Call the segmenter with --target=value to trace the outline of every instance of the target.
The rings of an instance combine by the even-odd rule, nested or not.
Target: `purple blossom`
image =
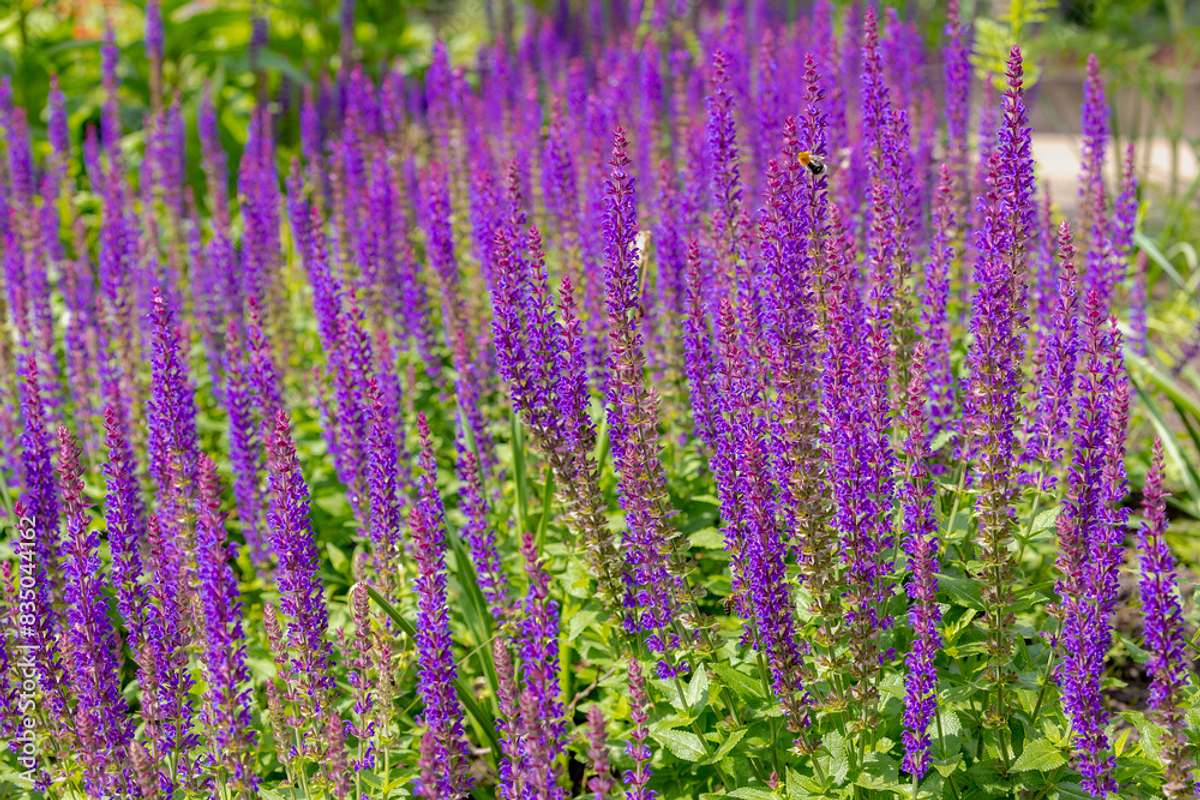
[[[413,554],[419,572],[414,580],[417,597],[418,692],[424,705],[420,751],[421,797],[464,798],[469,791],[470,779],[467,773],[467,743],[463,728],[463,713],[456,692],[457,672],[454,661],[447,601],[445,556],[446,538],[443,504],[437,488],[437,468],[428,426],[424,414],[418,414],[418,427],[421,443],[419,460],[420,474],[417,478],[417,499],[409,517]]]
[[[399,468],[397,460],[399,449],[396,439],[395,421],[388,411],[377,382],[373,380],[368,387],[367,398],[370,406],[367,442],[366,474],[369,512],[368,529],[371,541],[380,557],[379,565],[390,564],[400,551],[400,531],[402,523],[402,501],[399,488]]]
[[[726,550],[730,553],[734,607],[746,622],[748,634],[766,660],[773,692],[782,704],[791,731],[802,732],[808,723],[808,698],[801,679],[803,661],[795,628],[794,603],[786,575],[786,544],[777,523],[775,503],[771,493],[770,465],[767,450],[767,431],[759,412],[762,402],[750,356],[742,348],[731,302],[722,299],[718,325],[720,349],[717,442],[712,464],[720,499]]]
[[[102,85],[105,97],[101,113],[101,134],[103,147],[114,166],[119,159],[119,142],[122,134],[119,111],[117,70],[119,54],[111,21],[106,20],[101,49],[102,67]]]
[[[234,477],[233,488],[238,516],[243,526],[242,530],[252,558],[257,565],[265,564],[269,553],[262,530],[264,500],[261,482],[263,456],[260,435],[263,427],[255,416],[250,375],[252,368],[248,355],[243,349],[237,326],[231,321],[227,329],[224,374],[225,381],[223,399],[229,418],[229,459]]]
[[[732,288],[735,254],[735,226],[741,211],[742,186],[740,175],[736,124],[733,111],[734,98],[730,91],[730,55],[721,49],[713,54],[711,68],[711,93],[705,100],[707,111],[705,130],[707,158],[712,170],[710,191],[714,210],[714,235],[717,245],[717,273],[720,286],[726,290]]]
[[[252,691],[246,661],[246,646],[237,580],[230,563],[236,559],[236,547],[228,541],[220,508],[220,488],[215,465],[206,455],[200,461],[195,536],[200,605],[203,610],[201,639],[204,656],[206,687],[200,719],[207,729],[211,749],[209,768],[216,779],[236,792],[253,792],[257,785],[254,767],[256,737],[252,719]]]
[[[798,157],[802,150],[819,153],[825,150],[820,90],[812,58],[806,60],[808,99],[804,131],[789,117],[783,124],[784,147],[779,160],[769,162],[766,180],[766,205],[760,217],[759,261],[762,286],[762,325],[770,381],[775,391],[769,402],[772,471],[779,488],[780,509],[785,530],[792,532],[789,538],[799,549],[805,579],[827,566],[828,549],[819,542],[824,504],[821,498],[818,431],[819,382],[817,357],[820,273],[823,268],[819,242],[826,232],[826,184],[821,176],[811,176]]]
[[[562,788],[558,764],[565,745],[563,709],[559,694],[559,603],[550,596],[549,577],[538,555],[532,534],[526,533],[522,540],[521,548],[529,578],[529,587],[517,623],[517,639],[520,667],[519,723],[521,732],[520,756],[516,763],[518,780],[525,790],[540,800],[561,800],[567,796]]]
[[[851,272],[854,257],[838,206],[832,205],[831,233],[825,242],[825,256],[829,265],[822,385],[822,442],[833,508],[832,525],[837,534],[841,558],[845,566],[846,591],[840,599],[837,592],[825,595],[822,625],[832,626],[842,615],[851,627],[852,666],[863,675],[874,675],[880,652],[879,634],[891,621],[879,613],[890,591],[883,578],[892,570],[887,558],[891,534],[887,515],[878,511],[885,504],[890,507],[890,486],[880,480],[886,474],[878,460],[888,454],[878,449],[884,430],[878,427],[886,419],[867,407],[864,398],[874,398],[871,405],[878,405],[880,387],[871,387],[877,354],[873,352],[863,301]],[[869,696],[874,691],[872,683],[864,683],[859,690]]]
[[[1066,494],[1057,522],[1059,552],[1057,558],[1060,631],[1059,642],[1063,655],[1054,675],[1060,689],[1062,708],[1071,724],[1078,768],[1083,777],[1082,787],[1096,797],[1104,797],[1118,789],[1112,772],[1115,765],[1105,730],[1108,719],[1101,687],[1110,634],[1109,594],[1115,589],[1114,555],[1120,556],[1119,539],[1113,544],[1117,531],[1110,505],[1112,496],[1111,429],[1120,426],[1119,375],[1112,370],[1112,360],[1119,343],[1105,322],[1105,302],[1097,287],[1092,287],[1087,297],[1080,383],[1076,395],[1073,458],[1067,469]]]
[[[105,526],[112,562],[112,580],[116,593],[117,607],[124,619],[134,641],[142,641],[145,609],[148,598],[147,591],[142,582],[143,574],[142,548],[148,543],[144,508],[138,482],[136,457],[125,432],[128,427],[120,417],[118,408],[108,405],[104,413],[105,440],[109,457],[103,468],[106,481],[106,495],[104,507]]]
[[[971,331],[974,339],[968,353],[969,375],[964,414],[973,470],[972,477],[978,487],[975,505],[979,531],[978,552],[985,617],[981,622],[988,638],[988,682],[996,688],[997,700],[992,713],[1003,719],[1002,699],[1011,645],[1009,633],[1015,564],[1007,545],[1013,536],[1013,505],[1016,487],[1012,467],[1017,451],[1016,430],[1025,320],[1023,305],[1027,242],[1034,229],[1032,158],[1023,96],[1021,51],[1015,46],[1010,54],[1002,125],[988,167],[988,190],[979,200],[979,214],[984,222],[976,237],[975,292],[972,299]]]
[[[684,370],[688,385],[694,432],[709,453],[714,452],[716,445],[714,420],[715,404],[713,381],[714,357],[712,339],[701,280],[701,256],[698,242],[693,241],[688,244],[687,257],[686,308],[683,323],[683,348]]]
[[[267,517],[273,551],[279,561],[275,577],[280,596],[280,609],[286,621],[286,649],[275,653],[280,671],[289,682],[295,682],[303,717],[309,726],[329,713],[333,699],[332,648],[327,636],[328,616],[319,575],[318,553],[314,533],[309,518],[309,491],[301,471],[286,412],[279,408],[272,420],[267,442],[269,501]],[[305,748],[315,748],[312,730],[297,732]]]
[[[67,672],[77,703],[74,712],[82,749],[79,755],[84,766],[84,786],[89,793],[103,796],[130,791],[130,776],[124,765],[124,756],[133,737],[133,725],[127,705],[121,693],[118,634],[111,624],[99,553],[99,536],[91,525],[91,518],[83,492],[81,452],[65,427],[60,427],[57,471],[62,491],[62,508],[67,527],[63,543],[63,562],[65,619],[63,624]]]
[[[148,0],[145,7],[145,46],[147,59],[154,64],[159,64],[163,58],[164,37],[162,13],[158,0]]]
[[[189,377],[183,337],[176,316],[177,312],[167,300],[161,290],[156,288],[152,300],[152,331],[151,394],[147,410],[149,434],[148,439],[149,469],[162,493],[177,491],[170,481],[172,477],[185,481],[185,487],[194,485],[196,464],[199,455],[196,430],[196,409],[193,391]]]
[[[928,414],[930,434],[934,436],[951,426],[955,403],[954,378],[951,361],[951,328],[948,313],[950,294],[950,270],[958,255],[953,242],[957,225],[954,176],[948,165],[943,164],[933,206],[933,231],[925,274],[921,318],[921,334],[927,346],[926,355],[930,408]]]
[[[35,549],[39,563],[49,565],[57,563],[59,554],[58,532],[59,526],[59,512],[58,493],[51,459],[52,447],[47,429],[37,362],[30,353],[18,359],[20,414],[25,426],[20,439],[21,450],[20,475],[22,483],[22,501],[38,533]],[[58,586],[61,581],[51,574],[52,585]]]
[[[141,640],[130,643],[138,669],[146,747],[155,764],[154,778],[165,793],[186,789],[197,769],[193,751],[198,742],[198,733],[193,728],[192,677],[189,670],[188,649],[193,631],[187,616],[191,600],[192,570],[187,560],[190,547],[179,521],[190,518],[189,509],[183,506],[179,497],[167,496],[158,511],[147,522],[148,599]],[[173,464],[169,480],[175,481]]]
[[[640,254],[634,240],[638,226],[634,188],[623,129],[618,128],[614,134],[610,176],[606,185],[605,248],[605,278],[609,336],[608,378],[606,385],[609,426],[621,504],[626,513],[625,555],[628,567],[624,602],[627,613],[625,624],[629,633],[646,633],[650,651],[664,655],[660,669],[672,669],[665,657],[675,645],[675,636],[665,634],[677,614],[683,583],[676,570],[673,540],[675,535],[669,520],[670,508],[658,434],[658,401],[655,392],[644,383],[645,361],[640,322],[641,314],[639,283]]]
[[[954,202],[951,210],[960,224],[966,220],[968,209],[969,134],[971,70],[969,59],[970,49],[964,38],[964,27],[960,19],[958,0],[949,0],[944,33],[948,43],[943,47],[944,63],[944,105],[946,121],[947,150],[946,167],[950,174]]]
[[[480,589],[497,624],[503,622],[510,610],[508,579],[496,545],[494,529],[488,518],[489,510],[484,487],[479,473],[477,456],[465,444],[460,437],[456,441],[457,460],[456,470],[461,483],[460,508],[467,520],[461,532],[466,543]]]
[[[1043,341],[1043,348],[1039,355],[1039,391],[1028,450],[1030,458],[1037,461],[1046,484],[1040,488],[1050,488],[1055,480],[1048,474],[1060,460],[1063,444],[1068,434],[1076,374],[1076,364],[1079,345],[1078,320],[1078,290],[1070,228],[1064,220],[1059,227],[1057,241],[1057,278],[1058,290],[1049,334]]]
[[[206,86],[198,111],[197,124],[208,193],[212,207],[211,211],[214,228],[218,235],[226,234],[229,228],[228,176],[227,157],[220,141],[218,120],[216,110],[213,104],[211,86]]]
[[[904,447],[905,467],[900,496],[904,519],[904,549],[908,558],[910,575],[905,587],[911,602],[907,618],[913,630],[913,645],[906,657],[904,730],[903,737],[905,749],[904,769],[920,780],[928,770],[931,758],[929,729],[937,706],[937,673],[934,663],[941,641],[938,625],[941,615],[936,599],[939,564],[938,525],[934,510],[935,488],[930,477],[929,425],[926,405],[928,393],[925,366],[926,349],[922,343],[915,350],[902,423],[907,432]]]
[[[628,672],[630,718],[633,725],[626,747],[626,753],[633,761],[633,767],[625,772],[624,778],[627,789],[625,796],[626,800],[655,800],[658,792],[647,787],[651,776],[650,762],[653,754],[647,742],[649,734],[648,726],[650,705],[641,666],[637,660],[630,658]]]
[[[1105,192],[1103,172],[1108,141],[1108,119],[1109,111],[1096,54],[1089,54],[1087,61],[1087,76],[1084,84],[1083,103],[1081,110],[1081,128],[1082,138],[1081,171],[1078,190],[1081,208],[1085,215],[1084,230],[1090,230],[1091,220],[1086,217],[1099,201],[1102,207]]]
[[[598,705],[592,704],[588,709],[586,733],[588,745],[588,757],[593,775],[587,781],[587,788],[592,794],[592,800],[605,800],[613,786],[607,741],[605,716]]]
[[[1115,201],[1107,235],[1111,250],[1108,254],[1109,261],[1105,274],[1105,283],[1110,293],[1115,288],[1125,285],[1128,272],[1128,262],[1134,248],[1134,236],[1138,206],[1138,185],[1134,170],[1134,151],[1132,143],[1127,146],[1124,161],[1120,191]]]
[[[1186,635],[1177,582],[1176,563],[1165,538],[1168,523],[1166,515],[1166,492],[1163,486],[1163,449],[1161,441],[1155,438],[1152,461],[1143,489],[1143,520],[1137,536],[1139,577],[1138,581],[1142,607],[1144,648],[1151,654],[1148,669],[1151,679],[1148,703],[1157,721],[1167,732],[1163,749],[1165,772],[1164,795],[1169,798],[1189,797],[1190,771],[1188,766],[1189,746],[1185,720],[1184,695],[1189,684],[1188,655],[1186,651]]]

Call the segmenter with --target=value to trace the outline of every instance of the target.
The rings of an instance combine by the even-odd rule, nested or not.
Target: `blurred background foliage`
[[[1002,73],[1009,43],[1019,41],[1027,51],[1039,78],[1080,82],[1087,53],[1098,54],[1115,101],[1113,128],[1118,137],[1161,136],[1195,151],[1200,128],[1200,3],[1193,0],[961,0],[963,17],[975,20],[975,63],[981,74]],[[340,35],[341,0],[162,0],[166,39],[164,74],[166,98],[178,98],[187,114],[193,114],[198,94],[211,84],[231,151],[240,146],[262,71],[271,98],[286,106],[297,101],[301,87],[318,74],[336,72],[342,57]],[[36,138],[45,121],[45,101],[51,75],[59,75],[77,134],[97,117],[101,98],[99,45],[106,19],[112,23],[121,52],[122,103],[127,131],[137,130],[149,106],[148,68],[143,50],[144,0],[0,0],[0,73],[12,76],[14,101],[28,109]],[[352,56],[372,70],[387,64],[418,75],[427,63],[430,42],[436,37],[444,39],[458,63],[469,63],[478,46],[528,5],[547,9],[567,0],[545,0],[527,5],[516,0],[358,0],[354,3],[355,39]],[[930,43],[941,40],[946,0],[883,0],[882,5],[900,7],[909,18],[919,19]],[[268,36],[253,65],[250,46],[254,19],[265,20]],[[1078,109],[1062,108],[1063,130],[1074,130]],[[793,11],[810,0],[773,0]],[[1121,103],[1119,97],[1131,93],[1146,100],[1145,104]],[[1186,192],[1187,186],[1172,186],[1174,197]],[[1165,108],[1168,113],[1148,113],[1147,109]]]
[[[340,0],[162,0],[165,35],[163,74],[165,102],[178,101],[188,124],[190,145],[195,145],[195,116],[201,94],[210,89],[220,118],[222,138],[235,164],[261,87],[277,106],[281,142],[295,141],[294,112],[304,87],[318,75],[336,73],[341,63]],[[150,109],[149,67],[143,46],[144,0],[122,2],[89,0],[0,0],[0,73],[11,77],[14,103],[28,109],[33,137],[45,146],[46,100],[52,76],[56,76],[66,97],[73,136],[80,142],[87,125],[97,124],[102,101],[100,47],[106,22],[112,25],[120,53],[121,107],[127,147],[139,149],[142,124]],[[358,0],[354,7],[355,37],[351,58],[371,67],[393,66],[418,75],[425,68],[432,41],[436,36],[448,40],[453,58],[468,59],[488,34],[484,1],[451,2],[447,0]],[[262,48],[250,47],[255,25],[264,25],[268,36]],[[190,159],[195,185],[201,185],[198,159]]]

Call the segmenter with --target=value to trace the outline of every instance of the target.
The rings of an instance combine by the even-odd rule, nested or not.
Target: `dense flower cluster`
[[[215,81],[190,101],[170,33],[182,6],[145,3],[146,81],[133,83],[111,26],[100,43],[100,108],[74,141],[70,99],[51,81],[43,144],[34,140],[42,110],[17,106],[8,79],[0,80],[0,323],[0,517],[9,533],[0,554],[0,711],[0,774],[38,754],[26,777],[48,795],[104,798],[291,797],[547,800],[703,796],[1187,796],[1195,787],[1193,618],[1168,533],[1166,471],[1187,456],[1154,444],[1136,536],[1128,523],[1147,422],[1133,402],[1168,384],[1149,310],[1162,296],[1135,233],[1143,198],[1132,148],[1113,159],[1101,62],[1087,62],[1079,190],[1060,207],[1036,179],[1025,55],[1013,45],[1001,74],[985,74],[957,0],[930,26],[870,3],[817,1],[798,18],[787,3],[557,3],[551,14],[506,4],[468,67],[455,41],[434,43],[423,74],[357,60],[354,2],[342,2],[337,68],[302,84],[273,72],[267,20],[255,16],[247,55],[256,101],[236,104]],[[1146,675],[1147,708],[1117,707],[1110,692],[1114,653],[1128,685]],[[1142,632],[1123,615],[1122,570],[1136,571]],[[148,88],[145,124],[127,136],[126,96]],[[224,148],[233,121],[243,148],[235,165]]]

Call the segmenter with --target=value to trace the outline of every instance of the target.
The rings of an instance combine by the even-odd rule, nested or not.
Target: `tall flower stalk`
[[[99,554],[99,536],[92,528],[88,505],[84,497],[80,449],[64,426],[58,429],[58,470],[66,528],[63,546],[66,664],[77,703],[74,711],[82,749],[80,754],[84,767],[84,787],[91,794],[106,796],[132,791],[125,756],[133,737],[133,727],[127,703],[121,693],[118,632],[112,627]]]
[[[1028,241],[1033,229],[1033,179],[1029,134],[1023,97],[1023,73],[1020,49],[1015,47],[1010,54],[1002,124],[987,168],[987,193],[979,200],[983,225],[976,240],[975,290],[972,300],[971,331],[973,338],[968,354],[969,374],[967,406],[964,412],[972,459],[973,477],[978,488],[975,503],[978,551],[976,575],[981,584],[985,612],[980,621],[986,637],[986,681],[995,697],[985,715],[990,726],[1007,727],[1005,689],[1012,679],[1009,670],[1012,644],[1014,555],[1009,548],[1014,532],[1015,477],[1012,464],[1017,454],[1016,434],[1025,318],[1022,304]],[[1007,735],[1001,730],[1002,748]]]
[[[658,398],[645,381],[646,362],[640,322],[643,312],[639,293],[641,257],[635,239],[638,226],[635,191],[624,133],[619,127],[614,135],[606,197],[604,230],[606,306],[608,314],[608,342],[607,411],[621,504],[626,514],[626,531],[623,543],[626,563],[625,624],[631,634],[644,634],[651,652],[662,654],[658,670],[665,676],[675,669],[668,655],[680,644],[677,634],[668,632],[681,610],[681,600],[686,590],[676,562],[676,533],[670,523],[670,508],[658,434]]]
[[[417,563],[415,586],[418,600],[417,635],[419,694],[424,705],[420,751],[421,796],[431,798],[461,798],[468,794],[470,783],[467,767],[467,744],[463,727],[463,713],[455,689],[457,674],[453,656],[447,600],[445,555],[446,537],[443,504],[437,488],[437,469],[427,420],[420,414],[418,424],[421,447],[419,458],[420,474],[417,479],[417,500],[410,513],[409,521],[414,557]]]
[[[929,730],[937,707],[937,674],[934,662],[941,640],[938,626],[942,615],[936,601],[939,544],[934,506],[935,489],[930,474],[929,430],[924,345],[917,345],[902,423],[906,431],[904,450],[905,473],[900,492],[904,521],[904,549],[909,561],[909,577],[906,583],[906,590],[911,602],[908,618],[913,631],[913,644],[906,658],[904,732],[905,758],[902,766],[919,781],[929,769],[931,759]]]
[[[1200,787],[1194,768],[1189,768],[1188,757],[1197,755],[1188,741],[1183,700],[1190,681],[1184,624],[1179,594],[1176,562],[1165,539],[1167,527],[1163,448],[1161,440],[1155,438],[1151,466],[1143,489],[1142,522],[1137,536],[1139,577],[1138,583],[1142,606],[1144,647],[1152,655],[1148,667],[1151,677],[1149,705],[1161,726],[1167,731],[1163,751],[1165,770],[1163,790],[1165,796],[1172,799],[1192,796]]]

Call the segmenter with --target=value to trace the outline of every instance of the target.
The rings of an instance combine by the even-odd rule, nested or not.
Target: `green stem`
[[[757,658],[760,669],[760,678],[764,689],[765,695],[768,699],[772,698],[773,694],[768,677],[768,670],[765,659],[761,651],[758,651]],[[777,749],[772,746],[771,751],[772,765],[774,770],[777,775],[781,773]],[[778,733],[777,720],[773,717],[770,721],[771,735],[771,741],[775,743],[778,739]]]
[[[1057,654],[1057,647],[1051,646],[1050,655],[1043,673],[1041,684],[1034,708],[1031,714],[1030,731],[1036,731],[1036,724],[1046,693],[1050,680],[1050,676]]]
[[[1000,726],[997,730],[998,743],[1004,768],[1004,772],[1007,774],[1011,764],[1009,757],[1008,744],[1008,735],[1009,731],[1007,718],[1004,712],[1004,682],[1001,680],[997,685],[997,703],[998,723]]]

